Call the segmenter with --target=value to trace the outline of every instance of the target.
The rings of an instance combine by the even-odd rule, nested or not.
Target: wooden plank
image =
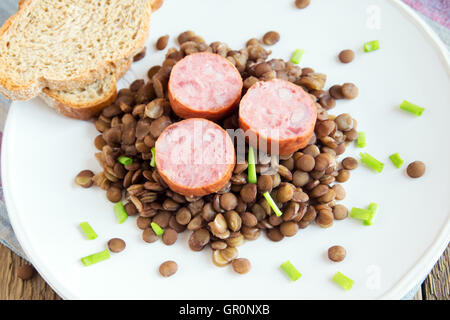
[[[0,300],[60,300],[59,296],[55,293],[37,273],[31,280],[23,281],[16,276],[18,267],[27,263],[26,261],[15,254],[5,246],[0,245]]]
[[[30,300],[60,300],[60,298],[45,282],[37,273],[33,279],[28,281],[24,281],[16,277],[17,268],[23,264],[27,263],[26,261],[15,254],[6,247],[0,245],[0,300],[9,300],[13,299]],[[413,300],[450,300],[450,291],[449,287],[450,275],[450,246],[449,246],[433,269],[416,294]]]
[[[424,300],[450,300],[450,246],[448,246],[444,253],[434,267],[432,271],[422,285],[422,294]]]

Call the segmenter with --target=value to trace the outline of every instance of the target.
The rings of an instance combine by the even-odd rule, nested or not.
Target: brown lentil
[[[227,243],[224,241],[214,241],[212,242],[211,243],[211,248],[214,250],[222,250],[226,248],[227,248]]]
[[[317,216],[316,220],[319,226],[323,228],[327,228],[332,226],[333,222],[333,215],[331,210],[320,210]]]
[[[160,274],[164,277],[169,277],[173,275],[177,272],[178,268],[178,266],[176,262],[172,261],[166,261],[160,265],[159,270]]]
[[[319,99],[319,103],[325,110],[329,110],[335,107],[336,103],[335,99],[329,95],[324,95]]]
[[[347,181],[350,177],[350,172],[348,170],[342,169],[338,171],[338,175],[336,177],[336,181],[340,182],[342,183]]]
[[[79,173],[78,174],[75,179],[75,183],[80,186],[84,188],[88,188],[92,186],[94,183],[93,179],[94,175],[94,174],[92,171],[88,170],[84,170]]]
[[[255,215],[249,212],[244,212],[240,214],[242,221],[242,222],[245,226],[250,227],[254,227],[257,225],[258,221]]]
[[[276,242],[281,241],[284,237],[284,236],[280,231],[278,228],[274,228],[267,230],[267,235],[270,240]]]
[[[338,200],[343,200],[345,198],[346,194],[346,192],[342,185],[338,184],[334,184],[336,185],[333,185],[332,189],[335,193],[335,199]]]
[[[273,180],[272,176],[268,175],[262,175],[258,177],[257,182],[257,187],[258,191],[262,193],[271,191],[273,186]]]
[[[266,45],[273,45],[279,41],[280,40],[280,36],[278,32],[274,31],[268,31],[263,37],[263,43]]]
[[[102,135],[97,135],[94,141],[94,143],[95,147],[99,150],[102,150],[105,145],[106,145],[106,141],[104,140]]]
[[[310,0],[295,0],[295,4],[298,9],[303,9],[310,5]]]
[[[143,59],[145,57],[146,53],[146,48],[144,47],[142,51],[137,54],[133,57],[133,62],[136,62]]]
[[[242,220],[240,216],[236,211],[233,210],[231,211],[226,212],[224,216],[227,223],[227,225],[230,230],[235,232],[240,230],[242,224]]]
[[[191,214],[190,210],[184,207],[178,210],[176,214],[176,220],[179,224],[183,225],[187,225],[190,222],[191,218]]]
[[[309,172],[313,170],[315,166],[315,160],[312,156],[308,154],[304,154],[304,155],[299,158],[299,159],[295,161],[295,167],[300,170],[305,172]]]
[[[342,165],[344,169],[349,170],[353,170],[357,168],[358,166],[358,162],[355,158],[351,157],[346,157],[346,158],[342,160]]]
[[[242,200],[247,203],[250,203],[255,201],[257,194],[257,185],[255,184],[245,184],[240,191],[240,195]]]
[[[163,35],[165,36],[162,36],[157,40],[156,45],[155,44],[157,50],[164,50],[166,47],[168,43],[169,36],[167,35]]]
[[[340,85],[333,85],[329,90],[329,94],[335,99],[343,99],[345,98],[342,92],[342,86]]]
[[[125,241],[119,238],[113,238],[108,241],[108,247],[111,252],[117,253],[122,251],[125,249],[126,245]]]
[[[421,161],[414,161],[408,165],[406,171],[409,177],[410,176],[412,178],[418,178],[424,175],[426,169],[425,164]]]
[[[142,238],[144,241],[148,243],[152,243],[158,240],[158,237],[154,232],[152,228],[147,227],[143,232],[142,234]]]
[[[328,258],[333,261],[336,262],[340,262],[344,260],[346,256],[346,251],[344,247],[337,245],[333,246],[328,249]]]
[[[236,273],[243,274],[245,274],[249,272],[251,268],[251,264],[249,260],[245,258],[237,258],[232,261],[232,265],[233,269]]]
[[[343,63],[349,63],[353,61],[355,55],[353,51],[349,49],[348,49],[341,51],[338,56],[339,60]]]
[[[220,196],[220,206],[225,210],[230,211],[228,210],[233,210],[236,208],[238,199],[237,198],[233,193],[229,192]]]
[[[175,243],[176,242],[178,233],[173,229],[171,228],[166,228],[163,233],[162,238],[163,243],[167,245],[171,245]]]
[[[135,206],[132,202],[129,202],[124,205],[125,209],[126,212],[128,216],[135,216],[138,212]]]
[[[122,197],[122,190],[118,188],[114,187],[110,187],[107,191],[106,195],[107,195],[108,200],[114,203],[121,201]]]
[[[280,226],[280,232],[281,232],[283,236],[290,237],[295,235],[296,234],[297,234],[299,228],[298,227],[297,223],[290,221],[288,222],[283,222]]]
[[[344,83],[341,90],[343,95],[345,99],[353,99],[357,97],[359,93],[359,89],[352,83]]]
[[[333,207],[333,211],[334,219],[337,220],[342,220],[348,217],[348,210],[345,206],[341,204],[338,204]]]

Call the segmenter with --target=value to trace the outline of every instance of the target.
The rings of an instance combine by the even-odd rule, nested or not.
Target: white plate
[[[376,224],[368,228],[352,219],[337,222],[330,230],[311,226],[294,237],[278,243],[269,242],[264,236],[239,248],[240,255],[252,260],[252,271],[245,276],[234,274],[231,267],[219,268],[212,265],[210,249],[199,253],[188,250],[186,233],[174,246],[168,247],[159,242],[152,244],[143,243],[133,217],[121,226],[116,222],[112,207],[101,190],[75,187],[73,177],[82,169],[100,170],[94,158],[93,140],[97,133],[92,123],[68,119],[51,110],[38,100],[13,104],[9,114],[4,137],[2,175],[10,218],[22,246],[40,273],[62,297],[70,299],[118,298],[135,299],[233,299],[400,298],[425,277],[449,241],[450,150],[448,140],[448,120],[450,116],[449,66],[447,52],[433,33],[404,5],[397,1],[348,0],[344,1],[327,0],[315,1],[305,10],[296,10],[292,0],[274,1],[245,0],[211,1],[198,0],[182,1],[169,0],[152,18],[152,30],[146,58],[134,65],[121,84],[125,85],[136,77],[144,77],[149,66],[163,62],[163,53],[154,51],[153,44],[160,35],[171,34],[170,47],[179,32],[192,28],[208,41],[222,40],[234,48],[241,48],[246,40],[272,29],[281,33],[281,42],[273,47],[273,56],[288,59],[295,48],[307,49],[302,64],[328,74],[328,85],[349,81],[359,85],[360,95],[356,100],[339,102],[332,113],[350,112],[358,120],[359,128],[367,133],[367,151],[386,164],[382,174],[376,174],[363,167],[352,173],[352,178],[345,186],[348,195],[343,203],[350,207],[366,207],[371,201],[381,204]],[[80,257],[102,250],[111,237],[122,237],[127,243],[126,250],[97,265],[85,267],[80,263]],[[427,165],[427,173],[420,179],[414,180],[405,176],[405,167],[396,170],[387,157],[398,151],[406,161],[423,160]],[[327,248],[335,244],[343,245],[349,253],[343,263],[332,263],[326,257]],[[288,258],[304,275],[295,283],[290,282],[278,268]],[[160,263],[169,259],[177,260],[179,273],[164,280],[157,272]],[[346,293],[330,280],[337,270],[355,280],[354,288]],[[398,109],[403,98],[427,108],[419,119]],[[85,240],[77,226],[82,221],[89,221],[100,237],[93,241]],[[356,50],[356,60],[347,66],[339,63],[335,55],[346,47]],[[381,40],[381,50],[371,53],[362,53],[362,43],[375,39]],[[374,14],[380,17],[380,29],[374,29]],[[360,150],[349,148],[347,155],[357,155]]]

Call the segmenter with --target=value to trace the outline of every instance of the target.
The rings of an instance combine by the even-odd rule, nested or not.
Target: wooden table
[[[61,298],[48,286],[42,278],[37,275],[31,280],[27,281],[22,281],[16,277],[16,271],[18,267],[27,262],[0,244],[0,300],[5,299],[33,299],[37,300],[42,299],[57,300]],[[415,298],[419,300],[450,300],[450,246],[449,246],[422,285]],[[12,14],[16,11],[18,0],[0,0],[0,25]]]

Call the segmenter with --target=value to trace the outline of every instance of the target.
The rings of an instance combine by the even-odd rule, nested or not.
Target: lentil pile
[[[346,219],[348,208],[336,202],[345,198],[346,192],[341,184],[350,178],[350,171],[357,167],[358,160],[348,157],[339,163],[338,157],[344,153],[348,143],[357,139],[357,121],[345,113],[335,116],[328,114],[339,99],[354,99],[358,94],[358,88],[353,84],[335,85],[325,91],[326,75],[309,68],[303,68],[280,59],[269,59],[271,52],[264,48],[258,39],[250,39],[242,50],[232,50],[224,42],[214,42],[209,45],[202,38],[190,30],[178,35],[179,48],[169,48],[162,66],[154,66],[148,70],[148,80],[138,79],[127,88],[121,89],[115,102],[103,110],[95,120],[95,126],[100,133],[93,142],[99,151],[95,156],[103,168],[102,172],[95,174],[88,170],[81,171],[75,181],[83,187],[97,186],[106,191],[107,198],[112,202],[123,201],[128,216],[137,216],[136,222],[145,242],[152,243],[159,239],[151,227],[151,223],[155,223],[165,230],[161,240],[168,246],[177,242],[178,233],[190,231],[189,246],[192,251],[200,251],[209,246],[212,250],[212,259],[214,264],[221,267],[231,264],[237,273],[244,274],[250,270],[250,261],[238,257],[238,247],[248,241],[255,240],[264,232],[271,241],[280,241],[284,238],[295,236],[299,231],[314,223],[323,228],[330,228],[336,220]],[[218,54],[228,59],[238,70],[244,80],[244,94],[254,83],[278,78],[292,82],[304,88],[312,96],[318,111],[315,131],[307,147],[287,156],[259,158],[256,167],[258,178],[257,184],[248,184],[247,163],[236,164],[233,175],[228,182],[219,192],[202,197],[186,197],[171,191],[160,177],[157,169],[150,164],[152,157],[151,149],[161,132],[172,123],[181,120],[172,111],[167,95],[167,86],[172,67],[186,55],[204,51]],[[219,123],[225,129],[239,129],[237,112]],[[261,194],[268,191],[284,214],[277,216]],[[160,273],[168,277],[176,271],[176,263],[170,262],[161,266]],[[126,245],[117,239],[112,239],[109,244],[114,252],[121,251]],[[264,43],[271,45],[279,40],[279,35],[272,32],[265,36]],[[123,164],[118,160],[122,155],[133,159],[132,163]],[[159,41],[158,48],[165,48],[166,38]],[[310,1],[296,1],[300,8]],[[275,164],[277,170],[269,170]]]

